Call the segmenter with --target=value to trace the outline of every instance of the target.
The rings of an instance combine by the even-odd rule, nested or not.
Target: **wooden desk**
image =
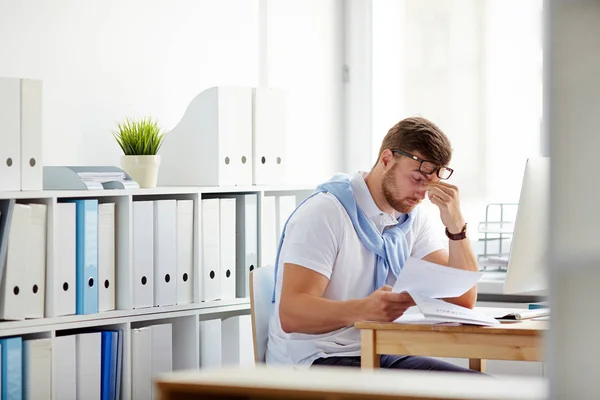
[[[491,400],[509,399],[516,400],[540,400],[548,398],[547,380],[537,377],[491,377],[482,375],[427,371],[383,370],[365,370],[353,368],[327,367],[318,366],[307,369],[295,369],[288,366],[269,367],[260,365],[256,367],[229,367],[221,369],[204,369],[192,371],[180,371],[162,375],[155,382],[160,400],[182,400],[201,399],[206,400],[225,399],[232,400],[285,399],[302,400],[306,399],[331,400],[372,400],[393,399],[462,400],[466,399]]]
[[[465,358],[469,358],[469,368],[485,372],[485,359],[503,360],[542,361],[542,337],[548,326],[547,321],[533,321],[529,320],[515,323],[505,323],[492,327],[487,327],[468,325],[449,325],[429,324],[425,325],[409,324],[363,322],[356,322],[355,327],[361,330],[361,366],[366,369],[379,367],[379,355],[383,354]]]

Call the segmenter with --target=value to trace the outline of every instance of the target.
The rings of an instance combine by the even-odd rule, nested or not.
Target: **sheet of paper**
[[[435,319],[442,319],[451,322],[455,322],[468,323],[482,325],[497,325],[500,323],[492,316],[467,308],[456,305],[442,300],[420,296],[415,294],[410,294],[420,310],[426,318]]]
[[[413,293],[424,297],[437,298],[441,298],[456,297],[460,296],[476,285],[483,275],[481,272],[467,271],[440,265],[415,258],[409,258],[402,269],[393,288],[393,292],[404,292]]]
[[[412,313],[410,314],[404,314],[393,322],[397,323],[410,324],[438,324],[442,323],[447,324],[448,322],[447,320],[439,318],[431,318],[427,317],[421,313]]]

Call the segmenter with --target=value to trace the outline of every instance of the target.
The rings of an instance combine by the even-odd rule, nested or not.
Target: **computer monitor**
[[[549,220],[550,170],[550,160],[547,156],[527,159],[525,167],[509,257],[508,268],[504,285],[504,294],[520,294],[545,295],[548,287],[547,282],[547,252]]]

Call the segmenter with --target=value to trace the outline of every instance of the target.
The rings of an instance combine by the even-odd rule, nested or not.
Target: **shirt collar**
[[[357,171],[351,178],[350,182],[354,196],[358,205],[368,218],[372,220],[379,219],[382,215],[389,216],[396,224],[398,219],[403,214],[394,210],[392,214],[381,211],[376,204],[364,179],[368,173],[364,171]]]

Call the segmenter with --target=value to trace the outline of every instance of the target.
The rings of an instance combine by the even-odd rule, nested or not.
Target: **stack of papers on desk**
[[[482,276],[481,272],[466,271],[436,264],[413,258],[409,258],[403,268],[393,288],[393,292],[408,292],[415,302],[419,312],[412,312],[406,313],[395,321],[399,323],[459,323],[490,326],[500,324],[495,318],[485,313],[452,304],[439,299],[459,297],[476,285]]]

